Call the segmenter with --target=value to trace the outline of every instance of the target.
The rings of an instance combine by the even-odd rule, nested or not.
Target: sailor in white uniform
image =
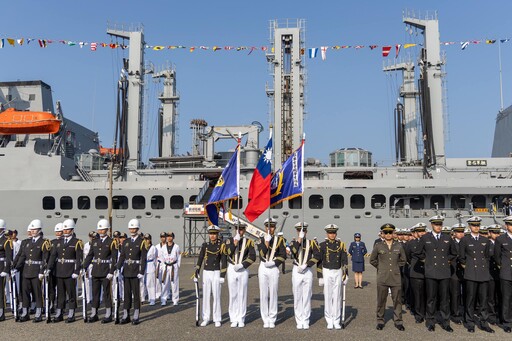
[[[160,275],[162,286],[161,301],[161,305],[165,306],[170,296],[174,305],[178,305],[179,299],[179,270],[181,263],[181,254],[179,246],[174,241],[174,232],[167,233],[166,241],[168,242],[160,249],[159,255],[160,267]]]
[[[156,247],[152,243],[152,239],[151,235],[146,233],[144,236],[144,238],[149,248],[147,255],[145,276],[143,281],[141,281],[141,293],[142,297],[141,301],[145,301],[146,295],[147,294],[149,301],[149,305],[155,305],[157,280],[155,274],[156,272],[156,264],[158,260],[158,251]]]
[[[156,244],[155,247],[157,251],[158,257],[157,255],[157,259],[155,262],[156,269],[154,270],[156,271],[155,275],[157,279],[156,282],[156,299],[161,299],[162,292],[162,288],[163,284],[162,283],[161,272],[160,270],[162,266],[161,263],[160,259],[160,255],[162,251],[162,248],[165,247],[166,243],[167,233],[165,232],[161,232],[160,235],[160,243]]]

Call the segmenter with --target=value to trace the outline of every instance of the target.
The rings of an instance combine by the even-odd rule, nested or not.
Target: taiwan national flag
[[[248,196],[249,202],[244,213],[250,222],[252,222],[262,214],[270,205],[270,193],[271,171],[272,149],[272,138],[270,138],[264,151],[258,162],[257,166],[254,172],[250,183]]]

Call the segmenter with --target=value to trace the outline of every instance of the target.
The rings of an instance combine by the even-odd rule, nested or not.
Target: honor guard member
[[[306,238],[308,225],[306,222],[299,222],[295,225],[298,235],[296,240],[292,241],[290,247],[293,260],[292,281],[292,286],[294,298],[294,312],[297,325],[297,329],[309,329],[311,310],[311,302],[313,282],[313,274],[312,267],[318,263],[318,259],[314,257],[319,255],[319,245],[314,241]]]
[[[29,312],[31,297],[36,302],[36,307],[35,316],[33,322],[37,323],[42,321],[42,310],[43,306],[42,287],[42,282],[50,254],[51,246],[50,242],[42,237],[42,224],[40,220],[34,219],[29,226],[32,237],[25,242],[23,248],[20,252],[20,256],[16,265],[16,270],[22,270],[22,290],[23,300],[22,311],[19,322],[24,322],[29,320]]]
[[[451,274],[450,263],[456,260],[457,254],[455,247],[450,237],[441,233],[444,219],[444,217],[438,215],[428,219],[431,224],[432,232],[428,233],[421,237],[417,249],[412,256],[425,263],[426,301],[426,325],[428,331],[435,331],[436,316],[436,312],[440,311],[440,323],[442,328],[448,332],[453,332],[450,323],[449,290],[449,285]]]
[[[226,258],[222,243],[219,237],[220,228],[216,225],[212,225],[207,228],[210,241],[202,244],[195,272],[194,281],[198,280],[201,267],[204,263],[202,284],[203,292],[203,306],[201,327],[207,326],[210,320],[210,294],[213,298],[213,321],[216,327],[220,327],[222,318],[221,309],[221,286],[224,282],[226,273]]]
[[[56,247],[52,249],[49,262],[50,273],[54,268],[57,280],[57,307],[55,315],[51,322],[55,323],[63,321],[63,313],[66,303],[67,298],[69,309],[66,323],[70,323],[75,321],[75,310],[77,307],[77,281],[80,272],[83,259],[83,245],[82,241],[74,236],[75,223],[73,219],[68,219],[63,222],[63,238],[57,243]]]
[[[113,295],[115,295],[116,285],[117,285],[117,290],[119,294],[119,297],[120,301],[123,301],[124,295],[124,282],[123,278],[122,271],[118,271],[117,274],[117,283],[115,278],[111,282]],[[122,243],[125,239],[126,238],[121,238],[123,234],[122,235],[120,231],[115,231],[112,233],[112,237],[116,242],[118,249],[117,258],[115,261],[116,268],[119,260]],[[113,275],[116,275],[115,271]]]
[[[158,251],[155,245],[152,245],[152,236],[147,233],[144,236],[144,238],[148,247],[145,276],[145,280],[142,282],[143,286],[145,282],[144,291],[141,290],[142,299],[146,297],[146,291],[149,301],[149,305],[155,305],[156,294],[157,278],[158,274],[155,274],[156,269],[156,265],[158,261]]]
[[[426,232],[426,224],[422,223],[418,223],[412,227],[413,236],[416,238],[409,241],[405,246],[406,257],[409,264],[409,270],[410,284],[412,295],[412,311],[414,315],[416,323],[420,323],[424,322],[425,316],[425,272],[424,263],[413,257],[412,256],[418,247],[420,239]]]
[[[488,294],[488,303],[489,323],[494,325],[498,324],[500,317],[500,303],[502,300],[501,296],[500,283],[500,277],[499,279],[500,272],[497,263],[493,254],[490,259],[490,278]],[[501,230],[501,226],[498,224],[488,225],[489,239],[492,244],[492,248],[494,252],[496,239],[500,236]]]
[[[327,234],[327,240],[319,244],[319,251],[315,258],[319,260],[317,266],[317,272],[319,280],[319,286],[324,287],[324,298],[325,302],[324,309],[324,314],[327,324],[327,329],[341,329],[340,319],[341,315],[341,298],[342,282],[346,284],[348,280],[348,259],[345,244],[336,238],[338,229],[338,226],[334,224],[327,224],[324,229]]]
[[[179,301],[179,269],[181,265],[181,252],[179,246],[174,241],[174,232],[169,232],[166,236],[166,244],[162,248],[160,254],[160,271],[162,272],[161,276],[162,282],[161,305],[165,306],[169,297],[172,299],[173,305],[177,306]]]
[[[224,242],[223,251],[227,258],[228,265],[227,272],[227,276],[229,292],[229,315],[232,328],[237,327],[241,328],[245,326],[245,319],[247,307],[247,294],[249,274],[248,267],[254,263],[256,259],[255,247],[253,241],[244,236],[247,225],[238,221],[235,225],[237,229],[234,237],[230,237]]]
[[[123,275],[124,289],[123,316],[120,322],[122,324],[126,324],[130,322],[134,325],[139,324],[140,306],[141,306],[140,297],[140,281],[143,279],[146,266],[147,254],[148,249],[145,241],[140,236],[138,232],[140,228],[140,223],[138,219],[131,219],[128,224],[130,238],[126,238],[119,250],[120,255],[117,265],[117,269],[121,271]],[[129,314],[132,304],[133,298],[134,308],[133,320],[131,322]]]
[[[0,218],[0,305],[0,321],[5,321],[5,305],[6,299],[5,294],[6,280],[10,272],[13,254],[12,251],[12,243],[5,233],[6,229],[6,225],[4,220]]]
[[[502,299],[501,302],[501,317],[503,328],[506,333],[511,333],[512,329],[512,216],[509,216],[504,219],[506,229],[505,233],[496,238],[494,253],[494,258],[500,271],[500,283]]]
[[[490,258],[493,254],[492,243],[485,237],[479,234],[481,218],[474,216],[466,220],[471,230],[471,234],[462,238],[459,247],[459,259],[464,270],[465,290],[465,321],[467,329],[470,333],[474,333],[475,329],[475,306],[477,299],[480,307],[480,326],[482,330],[494,334],[494,330],[489,327],[488,320],[488,310],[487,303],[488,288],[490,277],[489,266]]]
[[[264,237],[260,238],[259,250],[260,262],[258,270],[258,274],[260,294],[260,312],[263,322],[263,328],[275,328],[275,323],[277,318],[278,304],[279,266],[286,260],[286,246],[283,238],[275,235],[276,221],[271,218],[267,218],[264,222],[267,232]]]
[[[90,296],[86,298],[88,305],[91,301],[91,297],[90,294],[92,291],[91,270],[92,266],[90,266],[85,270],[86,272],[85,281],[86,293]],[[86,258],[90,249],[92,241],[97,238],[97,233],[94,231],[90,231],[88,235],[89,239],[90,240],[86,243],[84,245],[83,255],[84,259]],[[83,298],[84,293],[81,293],[80,297]]]
[[[381,226],[381,231],[383,232],[385,240],[375,245],[371,254],[370,262],[377,270],[377,330],[382,330],[384,327],[384,316],[388,292],[390,290],[393,303],[393,318],[395,326],[399,331],[404,331],[402,316],[402,310],[401,293],[402,287],[400,271],[400,267],[404,266],[407,260],[404,248],[398,242],[393,240],[392,235],[395,229],[394,225],[388,223]]]
[[[462,324],[462,320],[464,311],[463,296],[462,291],[464,280],[464,271],[459,258],[458,258],[450,263],[451,270],[450,287],[450,305],[451,321],[458,325]],[[458,255],[460,242],[464,236],[466,225],[462,223],[459,223],[452,226],[452,239]]]
[[[112,304],[111,283],[115,269],[115,263],[118,251],[117,242],[108,236],[107,231],[111,228],[107,219],[100,219],[97,224],[97,230],[98,238],[92,240],[89,251],[83,263],[83,270],[91,268],[92,296],[91,313],[87,322],[91,323],[99,321],[98,312],[100,303],[100,299],[103,293],[103,300],[106,309],[105,316],[100,323],[107,323],[112,322]]]
[[[55,273],[55,267],[49,272],[48,277],[49,286],[48,289],[49,301],[51,309],[51,313],[53,314],[55,313],[57,285],[57,279]],[[57,247],[57,244],[62,240],[63,230],[63,223],[57,223],[54,228],[55,238],[50,241],[52,250]]]
[[[166,241],[167,233],[165,232],[161,232],[160,235],[160,242],[154,247],[156,248],[158,253],[158,257],[155,262],[156,262],[156,274],[157,278],[156,289],[156,299],[161,299],[162,291],[162,286],[163,286],[162,282],[161,263],[160,256],[162,252],[162,248],[166,245]],[[170,294],[167,294],[167,298],[168,296]]]

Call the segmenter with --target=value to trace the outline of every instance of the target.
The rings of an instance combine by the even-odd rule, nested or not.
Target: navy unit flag
[[[286,160],[281,169],[274,174],[271,181],[271,208],[282,202],[303,195],[303,184],[304,172],[303,162],[304,140],[300,147],[292,153],[292,155]]]
[[[231,199],[238,198],[239,194],[239,156],[240,144],[238,144],[233,155],[219,178],[208,202],[206,206],[208,218],[213,225],[218,225],[218,220],[219,210],[224,201]]]

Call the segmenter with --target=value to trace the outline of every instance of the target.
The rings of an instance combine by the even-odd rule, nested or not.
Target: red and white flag
[[[395,58],[397,58],[399,54],[401,46],[402,45],[398,44],[396,46],[396,53]]]
[[[326,54],[328,47],[329,46],[322,46],[321,49],[321,56],[322,60],[326,60]]]
[[[387,57],[389,55],[391,48],[391,46],[383,46],[382,49],[382,55],[383,57]]]
[[[90,42],[90,47],[91,51],[96,51],[97,47],[97,43],[96,42],[92,42],[91,44]]]

